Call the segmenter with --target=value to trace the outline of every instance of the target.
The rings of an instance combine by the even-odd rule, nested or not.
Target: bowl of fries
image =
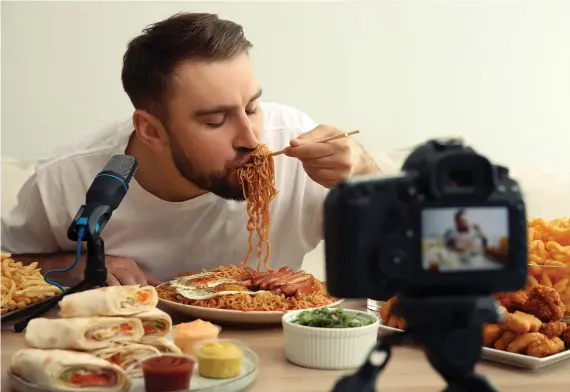
[[[562,301],[565,305],[568,313],[570,312],[570,218],[562,218],[549,221],[541,219],[533,219],[528,221],[528,231],[529,283],[530,286],[537,285],[542,285],[554,288],[560,295]]]
[[[39,262],[35,262],[25,265],[21,262],[17,262],[12,259],[10,254],[1,253],[1,284],[2,290],[1,311],[1,315],[6,315],[16,310],[23,309],[32,304],[37,303],[61,293],[59,288],[46,282],[41,273],[41,268],[37,268]]]

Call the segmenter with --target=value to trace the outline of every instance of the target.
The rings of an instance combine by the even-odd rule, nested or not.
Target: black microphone
[[[119,205],[122,201],[129,188],[129,184],[134,175],[138,165],[134,157],[127,155],[114,155],[108,162],[103,169],[95,178],[86,194],[86,202],[80,208],[67,232],[68,238],[73,241],[82,240],[86,240],[90,238],[95,238],[103,229],[111,217],[112,213]],[[82,235],[79,237],[80,230]]]

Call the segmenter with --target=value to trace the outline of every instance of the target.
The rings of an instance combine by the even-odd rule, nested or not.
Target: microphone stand
[[[111,215],[109,207],[104,206],[100,206],[94,209],[90,219],[80,217],[84,211],[84,206],[82,206],[73,222],[68,230],[68,239],[78,241],[87,241],[86,265],[83,280],[70,288],[63,293],[46,300],[44,304],[28,317],[14,326],[15,332],[20,332],[24,331],[30,321],[33,319],[41,316],[56,306],[63,297],[70,294],[89,289],[108,286],[106,282],[107,278],[107,271],[105,263],[105,254],[104,241],[99,234]],[[86,238],[81,238],[78,232],[83,229],[86,231]]]

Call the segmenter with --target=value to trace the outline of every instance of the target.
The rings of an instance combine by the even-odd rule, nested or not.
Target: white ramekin
[[[376,343],[380,323],[378,317],[365,312],[348,309],[343,309],[347,312],[360,314],[375,320],[372,324],[363,327],[347,328],[320,328],[304,326],[291,322],[302,310],[288,312],[283,316],[282,323],[284,331],[284,344],[285,356],[290,362],[303,367],[318,369],[349,369],[361,366],[365,361],[371,350]]]

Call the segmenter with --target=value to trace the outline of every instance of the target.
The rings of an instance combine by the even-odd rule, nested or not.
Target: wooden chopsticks
[[[322,143],[347,137],[349,137],[352,135],[358,134],[360,132],[359,130],[355,130],[355,131],[345,133],[336,135],[321,139],[310,142],[311,143]],[[281,151],[277,151],[270,154],[271,156],[275,156],[280,155],[284,153],[284,150],[279,150]]]

